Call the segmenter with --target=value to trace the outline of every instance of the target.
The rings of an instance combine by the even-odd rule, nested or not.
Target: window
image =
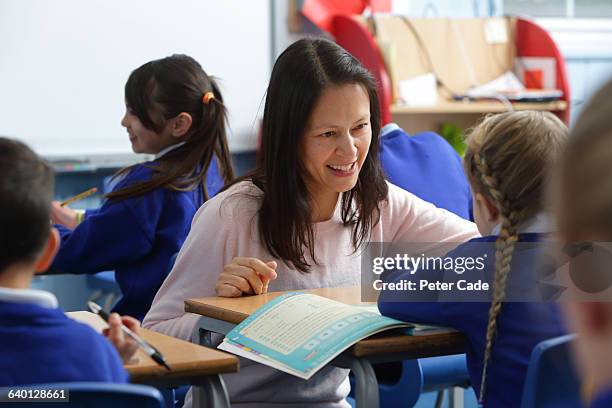
[[[550,17],[557,18],[561,17],[576,18],[612,18],[612,1],[608,0],[503,0],[504,14],[511,14],[524,15],[534,17]]]

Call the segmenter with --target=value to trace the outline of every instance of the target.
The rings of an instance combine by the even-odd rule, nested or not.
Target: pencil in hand
[[[60,206],[65,206],[74,202],[85,198],[97,192],[97,188],[93,187],[62,202],[61,202]]]

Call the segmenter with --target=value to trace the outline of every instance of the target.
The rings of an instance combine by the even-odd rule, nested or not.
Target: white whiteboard
[[[257,119],[271,70],[270,7],[269,0],[16,0],[0,0],[0,135],[22,139],[40,154],[48,157],[126,154],[131,151],[126,131],[119,125],[124,112],[124,85],[131,71],[146,62],[176,53],[185,53],[199,61],[208,74],[220,78],[220,86],[229,111],[230,135],[230,149],[237,151],[251,149],[256,145]]]

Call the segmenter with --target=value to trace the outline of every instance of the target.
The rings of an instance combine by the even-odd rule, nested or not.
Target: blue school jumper
[[[87,211],[84,221],[73,230],[57,225],[61,235],[61,247],[50,269],[58,272],[76,274],[115,270],[115,277],[122,293],[122,297],[112,310],[116,312],[129,315],[141,320],[148,311],[155,295],[168,273],[170,259],[182,246],[190,230],[192,219],[198,209],[204,202],[203,193],[199,187],[191,191],[177,191],[167,188],[159,188],[138,197],[120,200],[106,200],[99,209]],[[154,161],[137,165],[116,185],[115,190],[150,179],[153,172],[150,166],[155,166]],[[214,159],[207,173],[207,190],[210,198],[216,194],[224,184]]]
[[[520,407],[524,382],[531,353],[535,345],[544,340],[566,334],[566,330],[555,303],[519,302],[505,302],[502,307],[497,319],[497,329],[488,368],[485,402],[485,407]],[[490,302],[403,302],[391,301],[392,294],[386,291],[381,293],[378,305],[382,314],[394,318],[411,322],[439,325],[456,329],[462,332],[467,338],[467,364],[472,385],[478,398],[480,391],[481,377]],[[510,289],[516,293],[533,290],[534,270],[541,251],[534,245],[528,248],[523,246],[515,247],[506,288],[507,294]],[[495,269],[495,250],[494,246],[497,236],[488,236],[473,239],[451,251],[446,257],[477,257],[484,254],[482,243],[491,243],[487,248],[483,274],[487,282],[492,283]],[[386,282],[397,282],[403,279],[415,280],[414,276],[426,277],[430,281],[441,278],[441,271],[418,271],[412,276],[409,271],[388,273]],[[543,234],[527,233],[519,235],[519,242],[525,243],[541,241]]]
[[[48,307],[37,304],[0,300],[0,387],[45,383],[80,381],[92,381],[126,383],[129,379],[116,350],[110,342],[91,328],[67,317],[62,310],[56,307]]]
[[[598,394],[594,400],[592,402],[590,406],[592,408],[608,408],[612,407],[612,389],[608,389],[608,390]]]
[[[452,212],[465,219],[471,220],[471,208],[472,204],[470,188],[462,166],[461,159],[447,141],[434,132],[423,132],[411,136],[392,122],[381,129],[379,158],[388,181],[439,207]]]

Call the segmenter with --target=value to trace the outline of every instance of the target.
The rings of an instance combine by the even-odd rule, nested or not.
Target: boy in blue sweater
[[[470,378],[481,404],[487,407],[519,407],[526,371],[533,347],[542,340],[564,334],[565,329],[555,305],[551,303],[525,302],[515,300],[538,300],[537,286],[533,284],[537,279],[536,272],[542,252],[537,243],[547,238],[553,229],[545,212],[544,195],[550,169],[559,156],[567,138],[567,128],[553,114],[525,111],[507,113],[488,117],[473,130],[468,141],[468,149],[464,158],[464,165],[473,193],[474,218],[482,236],[459,246],[444,257],[459,260],[481,257],[484,261],[478,276],[490,285],[491,298],[485,297],[462,298],[464,302],[452,301],[444,302],[444,293],[433,294],[440,302],[401,302],[396,293],[388,291],[382,292],[379,301],[379,308],[384,315],[412,322],[435,324],[454,328],[465,334],[467,341],[466,353]],[[468,273],[460,276],[461,271],[425,270],[388,273],[385,280],[389,282],[412,280],[417,276],[426,277],[429,282],[450,277],[471,280]],[[513,301],[505,302],[506,295]]]
[[[46,270],[53,259],[59,244],[59,232],[50,226],[50,216],[53,187],[53,174],[51,168],[26,146],[20,142],[0,137],[0,387],[57,382],[86,381],[127,382],[128,376],[122,365],[121,357],[127,361],[135,352],[137,347],[134,342],[124,337],[120,328],[122,323],[138,333],[139,325],[135,319],[112,314],[105,334],[108,340],[89,327],[68,318],[59,307],[53,294],[44,291],[28,289],[35,273]]]

